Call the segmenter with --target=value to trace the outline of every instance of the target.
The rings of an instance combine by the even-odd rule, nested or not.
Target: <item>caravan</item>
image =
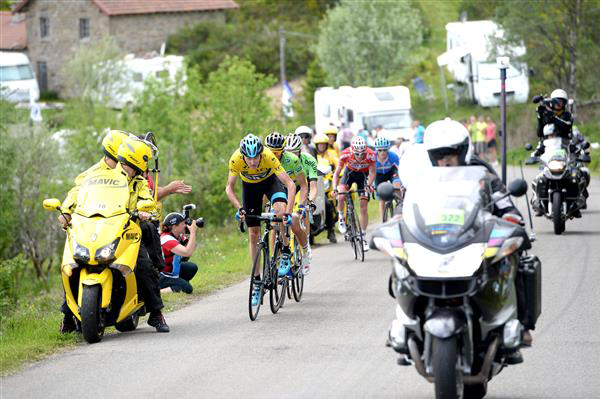
[[[504,33],[498,25],[492,21],[467,21],[463,22],[454,22],[446,24],[447,38],[447,51],[436,59],[440,67],[446,65],[449,71],[462,90],[462,96],[484,107],[498,106],[500,97],[500,71],[495,61],[495,55],[501,56],[520,57],[524,55],[526,51],[525,46],[507,47],[496,46],[494,40],[503,38]],[[528,71],[526,65],[522,63],[512,62],[507,69],[506,89],[508,102],[523,103],[528,102],[529,90]]]
[[[28,57],[25,54],[16,52],[0,52],[0,91],[2,99],[12,102],[23,102],[38,101],[40,94],[38,84],[32,71]]]
[[[317,132],[322,132],[330,126],[333,125],[339,128],[343,122],[355,133],[365,128],[372,130],[379,126],[382,127],[387,138],[393,141],[399,137],[412,138],[411,103],[409,89],[404,86],[381,87],[377,88],[342,86],[338,88],[326,87],[318,88],[314,95],[315,113],[315,127]]]

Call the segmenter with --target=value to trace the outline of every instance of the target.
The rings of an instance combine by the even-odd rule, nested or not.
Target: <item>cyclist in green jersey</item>
[[[299,198],[296,198],[296,206],[303,219],[307,215],[306,208],[308,193],[308,186],[305,173],[300,159],[295,155],[284,150],[285,144],[285,136],[277,132],[272,132],[265,139],[265,146],[270,149],[279,160],[282,166],[289,176],[296,184],[296,192],[299,192]],[[312,256],[312,251],[310,247],[307,232],[301,227],[299,217],[293,214],[292,223],[292,230],[302,246],[303,258],[303,271],[305,275],[309,273]],[[290,197],[289,201],[293,200]]]
[[[317,184],[318,177],[317,170],[317,160],[311,155],[305,152],[301,152],[303,142],[301,137],[294,133],[289,133],[286,138],[286,144],[285,151],[294,154],[300,159],[304,172],[309,184],[308,191],[308,204],[312,211],[314,212],[316,208],[315,201],[318,193]],[[305,220],[305,225],[307,230],[307,234],[310,234],[310,223],[308,219],[308,213]]]

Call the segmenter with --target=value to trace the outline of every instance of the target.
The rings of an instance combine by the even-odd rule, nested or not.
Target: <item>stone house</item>
[[[173,34],[186,25],[192,25],[205,18],[213,18],[225,21],[225,10],[239,8],[234,0],[48,0],[22,0],[14,9],[12,13],[24,13],[26,17],[27,40],[28,54],[37,77],[41,91],[52,91],[61,92],[61,68],[70,55],[82,45],[86,45],[107,36],[112,36],[123,51],[140,55],[154,51],[158,51],[169,35]]]

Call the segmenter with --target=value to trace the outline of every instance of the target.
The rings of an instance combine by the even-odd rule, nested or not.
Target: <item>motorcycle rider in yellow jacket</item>
[[[90,173],[101,168],[111,169],[118,168],[128,176],[130,194],[128,207],[131,211],[137,208],[137,201],[146,200],[154,201],[149,189],[147,180],[142,176],[147,167],[148,163],[154,152],[148,143],[135,137],[120,131],[110,131],[103,141],[103,147],[106,157],[79,176],[75,179],[75,186],[69,192],[62,208],[64,215],[59,216],[59,222],[65,226],[70,222],[70,215],[75,209],[79,187]],[[169,332],[169,328],[164,319],[161,310],[164,306],[160,294],[157,274],[154,270],[146,247],[141,244],[138,257],[138,265],[135,270],[139,290],[146,304],[146,309],[151,313],[147,322],[159,332]],[[64,303],[61,309],[65,315],[61,329],[61,333],[74,331],[76,327],[74,322],[73,315]],[[139,220],[147,220],[151,214],[144,212],[139,212]]]

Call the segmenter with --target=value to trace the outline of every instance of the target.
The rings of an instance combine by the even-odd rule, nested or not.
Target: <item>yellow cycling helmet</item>
[[[314,137],[313,141],[316,145],[319,144],[327,144],[329,141],[329,139],[325,133],[319,133]]]
[[[117,155],[119,148],[125,139],[129,138],[129,134],[123,131],[119,130],[110,130],[104,138],[102,144],[104,154],[115,161],[117,161]]]
[[[329,135],[333,135],[337,136],[338,132],[337,128],[332,126],[328,128],[324,131],[324,134]]]
[[[153,154],[151,147],[144,141],[140,140],[135,137],[129,137],[120,145],[117,155],[118,161],[133,168],[137,172],[141,174],[146,171],[149,160],[152,158]]]

